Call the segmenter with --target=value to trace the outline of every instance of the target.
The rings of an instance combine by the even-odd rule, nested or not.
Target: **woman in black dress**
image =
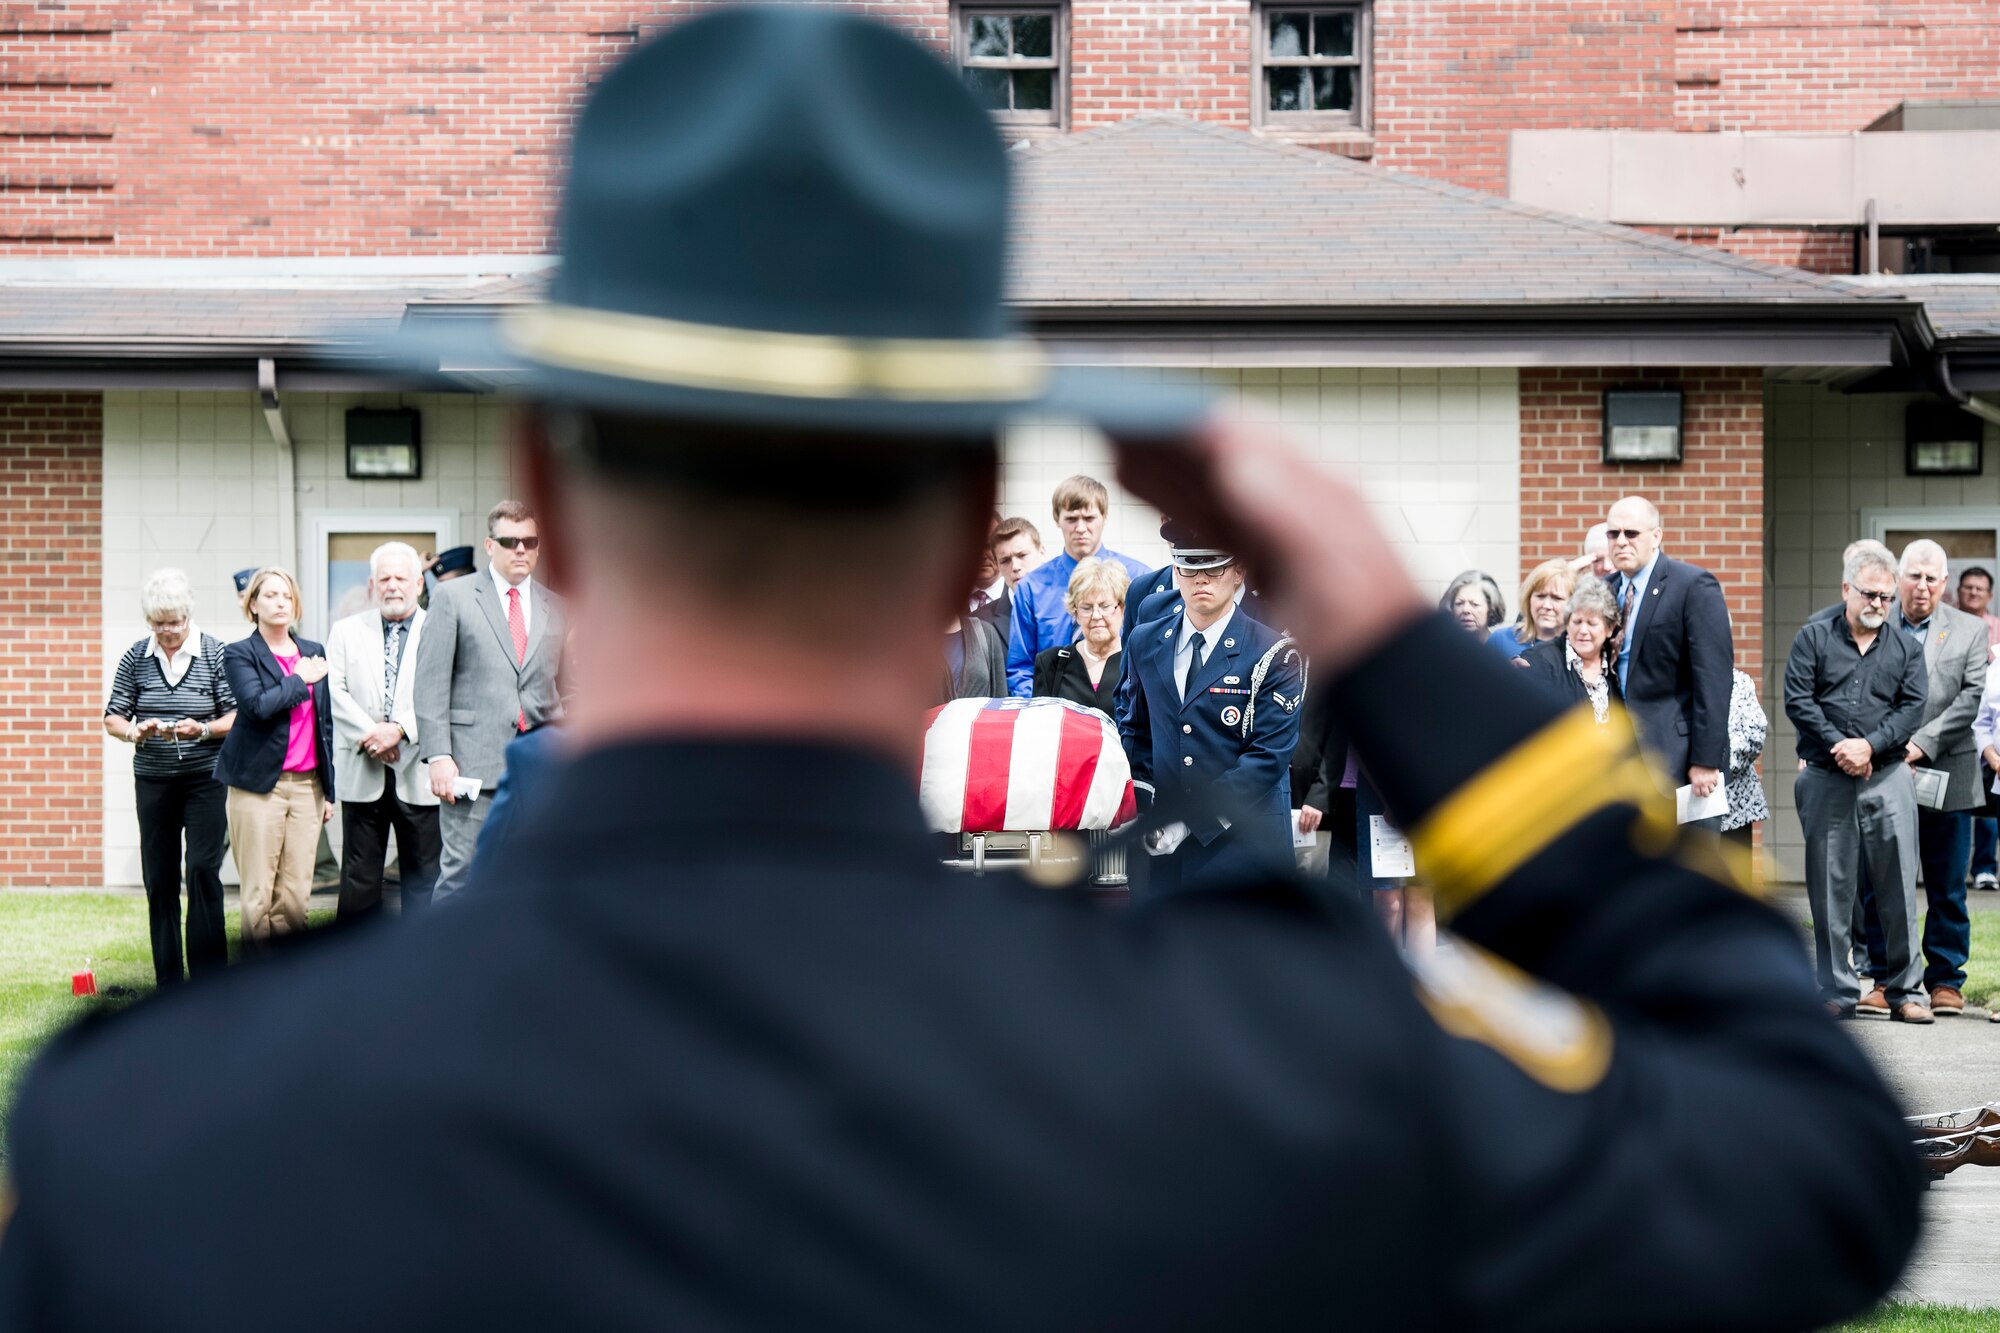
[[[1078,639],[1071,645],[1044,649],[1035,658],[1032,688],[1033,696],[1062,698],[1110,714],[1122,669],[1121,631],[1129,576],[1118,563],[1090,557],[1080,562],[1070,577],[1064,606],[1078,628]]]

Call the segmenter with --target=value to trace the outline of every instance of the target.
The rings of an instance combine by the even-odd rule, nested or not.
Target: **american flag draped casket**
[[[1102,712],[1057,699],[967,699],[956,700],[930,712],[920,776],[920,804],[932,831],[950,833],[1113,828],[1135,817],[1136,803],[1130,769],[1114,723]]]

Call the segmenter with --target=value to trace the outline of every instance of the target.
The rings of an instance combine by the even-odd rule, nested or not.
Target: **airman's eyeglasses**
[[[538,549],[539,540],[538,536],[496,536],[491,539],[498,545],[505,549],[512,551],[518,548],[524,550],[532,552]]]

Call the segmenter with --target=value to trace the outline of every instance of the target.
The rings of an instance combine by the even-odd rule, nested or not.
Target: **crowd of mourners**
[[[370,557],[369,609],[334,623],[324,645],[300,636],[298,583],[278,566],[239,571],[235,593],[251,632],[228,643],[193,624],[193,590],[181,570],[157,570],[140,591],[149,632],[119,659],[103,718],[106,732],[131,746],[155,971],[162,984],[226,965],[221,858],[235,860],[244,937],[255,945],[304,928],[315,868],[329,859],[324,825],[341,815],[340,918],[377,913],[392,882],[405,912],[462,890],[522,795],[547,775],[551,728],[561,720],[562,599],[533,580],[540,538],[529,507],[509,499],[489,514],[484,577],[467,547],[432,556],[389,541]],[[995,514],[968,603],[945,627],[935,699],[1056,698],[1114,719],[1138,786],[1150,800],[1222,800],[1152,837],[1161,892],[1220,884],[1289,849],[1300,870],[1371,893],[1382,921],[1408,950],[1428,950],[1435,930],[1421,875],[1292,650],[1240,561],[1168,521],[1162,528],[1172,559],[1156,570],[1103,545],[1110,494],[1095,478],[1071,476],[1053,492],[1054,550],[1030,518]],[[1829,1012],[1920,1022],[1961,1013],[1970,935],[1965,890],[2000,888],[1992,788],[2000,782],[2000,694],[1988,695],[1986,665],[2000,641],[1990,570],[1968,566],[1948,589],[1946,552],[1923,539],[1896,555],[1870,540],[1846,551],[1839,603],[1813,615],[1792,646],[1782,698],[1798,734],[1797,804],[1820,983]],[[1757,766],[1768,726],[1754,680],[1735,667],[1729,607],[1713,574],[1663,554],[1663,520],[1649,500],[1622,498],[1569,555],[1537,563],[1509,602],[1493,575],[1469,569],[1446,586],[1439,609],[1600,726],[1628,717],[1675,792],[1679,819],[1746,846],[1769,813]]]

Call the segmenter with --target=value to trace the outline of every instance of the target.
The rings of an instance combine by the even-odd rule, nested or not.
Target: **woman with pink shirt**
[[[239,879],[244,939],[304,931],[320,827],[333,814],[332,717],[325,678],[328,668],[322,645],[292,633],[300,602],[296,580],[280,567],[258,569],[244,591],[244,611],[257,630],[223,649],[223,668],[238,705],[237,720],[216,759],[215,779],[225,786],[228,826]]]

